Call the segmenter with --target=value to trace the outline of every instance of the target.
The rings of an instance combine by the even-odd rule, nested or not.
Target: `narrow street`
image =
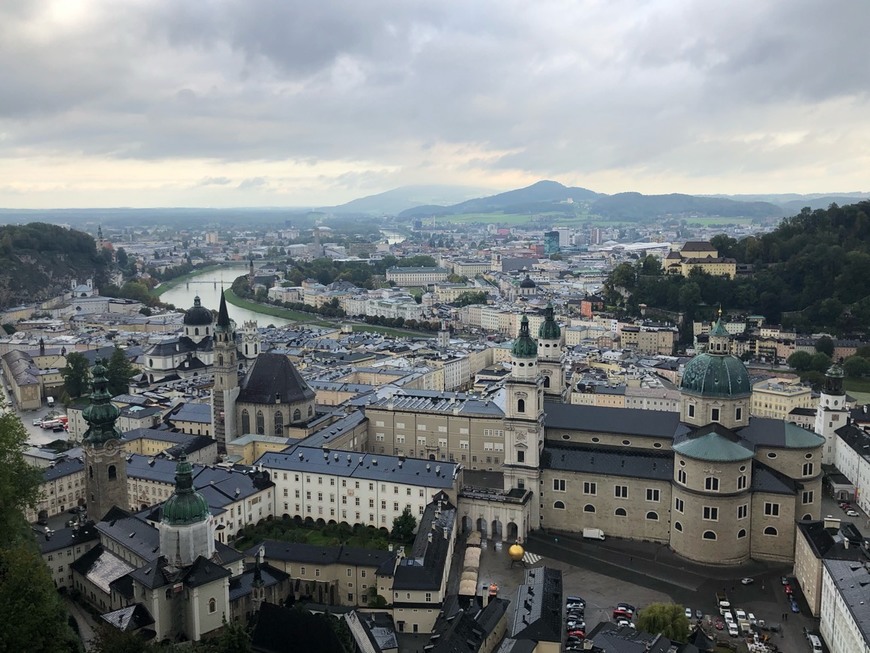
[[[95,630],[96,625],[89,613],[68,597],[64,595],[64,602],[69,612],[75,619],[78,625],[80,635],[86,651],[90,651],[94,648]]]

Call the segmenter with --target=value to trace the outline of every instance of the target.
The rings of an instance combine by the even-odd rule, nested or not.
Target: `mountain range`
[[[468,198],[456,203],[414,202],[421,197],[472,191],[468,187],[420,186],[404,187],[358,199],[343,205],[322,209],[335,214],[367,214],[394,215],[407,219],[474,214],[478,213],[535,214],[544,213],[574,215],[579,204],[587,214],[618,220],[642,220],[666,217],[717,217],[778,218],[798,213],[803,207],[825,208],[833,203],[845,205],[867,198],[870,194],[857,192],[837,194],[728,196],[724,195],[705,196],[681,194],[652,195],[630,192],[607,195],[581,187],[568,187],[556,181],[543,180],[527,187],[490,195]]]

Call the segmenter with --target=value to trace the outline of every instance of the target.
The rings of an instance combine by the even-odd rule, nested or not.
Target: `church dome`
[[[186,311],[183,321],[184,325],[189,326],[206,326],[211,325],[213,320],[211,312],[201,305],[201,301],[199,296],[196,296],[194,300],[194,306]]]
[[[540,340],[559,340],[561,337],[561,330],[559,326],[555,321],[554,316],[554,310],[552,305],[548,304],[545,310],[545,319],[540,326],[538,334]]]
[[[518,337],[514,342],[512,348],[512,355],[517,358],[537,358],[537,343],[531,338],[529,330],[529,324],[527,316],[523,315],[521,322],[520,332]]]
[[[707,397],[728,397],[749,396],[752,389],[748,373],[742,361],[734,355],[720,355],[708,353],[704,353],[696,356],[686,364],[680,386],[680,391]]]
[[[162,522],[173,526],[194,524],[207,520],[210,514],[210,509],[206,500],[203,495],[193,489],[192,465],[187,461],[186,455],[182,454],[176,467],[176,488],[174,493],[165,503],[162,510]]]
[[[536,288],[535,282],[531,279],[529,275],[527,274],[520,284],[520,288]]]
[[[116,427],[116,421],[120,414],[120,409],[111,402],[111,395],[108,390],[107,368],[99,361],[92,371],[93,376],[92,391],[90,398],[90,404],[84,408],[82,415],[89,427],[84,434],[83,441],[92,444],[100,444],[112,439],[119,439],[121,434]]]

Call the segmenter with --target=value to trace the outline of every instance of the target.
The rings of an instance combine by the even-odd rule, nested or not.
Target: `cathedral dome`
[[[680,391],[706,397],[727,397],[750,396],[752,389],[748,373],[742,361],[734,355],[720,355],[708,353],[704,353],[696,356],[686,364],[680,386]]]
[[[213,320],[211,312],[201,305],[201,301],[199,296],[196,296],[194,300],[194,306],[186,311],[183,321],[184,325],[189,326],[206,326],[211,325]]]
[[[203,495],[193,489],[192,465],[187,461],[186,455],[182,454],[176,467],[176,488],[174,493],[165,503],[162,510],[162,522],[174,526],[194,524],[207,520],[210,515],[210,509],[206,500]]]
[[[527,274],[520,284],[520,288],[536,288],[535,282],[531,279],[529,275]]]
[[[561,330],[559,326],[555,321],[554,316],[554,310],[552,305],[548,305],[545,310],[545,320],[540,324],[538,335],[541,340],[559,340],[561,337]]]
[[[537,343],[531,338],[529,330],[529,324],[527,316],[523,315],[521,322],[520,332],[512,347],[512,355],[517,358],[537,358]]]

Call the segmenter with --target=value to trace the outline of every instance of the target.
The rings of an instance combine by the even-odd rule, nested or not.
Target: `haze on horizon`
[[[864,46],[870,2],[794,0],[580,0],[525,2],[519,0],[315,2],[281,0],[189,2],[170,0],[3,0],[0,11],[0,208],[211,206],[324,206],[410,184],[464,185],[505,191],[548,178],[602,192],[687,193],[803,193],[870,190],[870,74]]]

